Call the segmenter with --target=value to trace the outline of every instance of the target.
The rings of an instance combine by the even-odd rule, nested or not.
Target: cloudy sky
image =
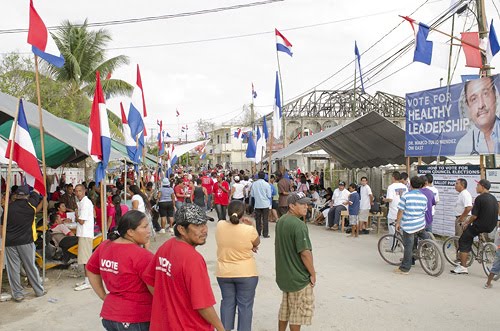
[[[293,45],[293,59],[280,52],[280,60],[285,101],[289,101],[313,89],[334,89],[345,88],[345,82],[353,79],[354,65],[348,65],[354,58],[353,48],[355,39],[362,54],[362,70],[367,70],[413,38],[413,32],[408,23],[402,24],[398,14],[408,15],[417,10],[411,17],[425,23],[430,23],[450,6],[450,0],[386,0],[382,1],[362,0],[288,0],[268,4],[207,14],[130,24],[106,26],[113,38],[108,56],[123,54],[130,58],[131,65],[116,72],[113,76],[133,83],[135,79],[135,63],[140,65],[148,110],[147,126],[156,129],[156,120],[161,118],[169,133],[177,134],[178,123],[175,114],[176,107],[181,112],[179,125],[188,124],[194,137],[196,120],[201,118],[220,124],[240,115],[244,105],[251,102],[251,82],[259,95],[255,101],[257,112],[261,115],[272,111],[277,63],[275,45],[274,28],[278,28]],[[90,23],[175,14],[253,3],[255,0],[168,0],[146,0],[142,1],[120,0],[96,1],[34,0],[35,7],[47,26],[54,26],[67,19],[78,24],[87,18]],[[446,83],[447,70],[413,63],[411,52],[399,58],[379,76],[364,79],[368,94],[382,91],[402,96],[406,93],[438,87],[442,77]],[[28,0],[18,1],[0,0],[2,11],[0,23],[0,53],[17,51],[29,54],[30,46],[26,43],[27,33],[5,34],[1,30],[28,27]],[[454,59],[459,56],[452,82],[459,83],[461,74],[477,74],[478,70],[464,67],[464,54],[454,47]],[[498,0],[485,0],[488,21],[492,20],[500,32],[500,21]],[[455,33],[471,28],[473,16],[456,18]],[[109,107],[118,114],[119,98],[109,101]],[[493,60],[493,66],[500,67],[500,54]],[[451,32],[451,23],[440,27],[445,31]],[[385,38],[368,51],[366,50],[387,34]]]

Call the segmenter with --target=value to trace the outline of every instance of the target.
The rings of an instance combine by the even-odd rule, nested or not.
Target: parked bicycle
[[[478,236],[478,240],[473,242],[472,249],[468,256],[467,267],[471,266],[474,260],[481,264],[486,275],[488,275],[495,259],[496,249],[495,245],[487,240],[487,233],[483,233]],[[454,266],[460,265],[458,246],[459,236],[451,236],[443,244],[442,250],[447,261]],[[496,276],[495,279],[496,281],[500,276]]]
[[[445,263],[439,245],[432,239],[420,239],[416,238],[418,241],[417,247],[413,253],[414,258],[419,261],[422,268],[429,275],[436,277],[443,273]],[[381,237],[378,242],[378,250],[383,260],[392,265],[400,265],[403,259],[404,250],[402,234],[398,231],[393,234],[387,234]],[[395,224],[392,222],[391,226]]]

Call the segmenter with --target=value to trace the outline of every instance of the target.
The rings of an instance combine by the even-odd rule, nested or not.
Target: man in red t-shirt
[[[207,176],[206,172],[204,171],[202,176],[201,179],[202,183],[202,187],[204,187],[206,189],[208,197],[207,206],[207,210],[212,210],[213,197],[212,192],[213,194],[213,185],[214,183],[211,177]]]
[[[224,179],[223,174],[217,174],[217,182],[213,184],[213,189],[214,203],[218,216],[218,220],[226,220],[227,211],[227,207],[229,203],[229,195],[230,191],[229,184]]]
[[[175,237],[164,243],[158,250],[145,273],[145,282],[154,289],[150,331],[176,330],[209,331],[215,330],[223,331],[224,327],[213,306],[216,302],[213,294],[205,260],[201,254],[196,251],[196,246],[205,244],[208,230],[206,223],[210,219],[201,208],[194,204],[185,204],[176,212],[174,229]]]

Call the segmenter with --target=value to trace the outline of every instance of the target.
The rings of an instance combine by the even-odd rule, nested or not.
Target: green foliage
[[[95,74],[98,69],[101,75],[103,91],[107,96],[131,95],[133,87],[125,81],[114,79],[105,80],[106,75],[129,63],[128,57],[122,55],[107,59],[105,50],[112,38],[108,31],[102,29],[95,31],[88,30],[87,21],[82,25],[75,25],[68,21],[64,21],[53,36],[66,61],[62,68],[55,67],[43,61],[40,61],[40,84],[41,104],[44,109],[55,115],[88,126],[93,95],[95,88]],[[17,97],[21,97],[32,103],[37,103],[34,63],[32,57],[24,57],[16,53],[4,55],[0,63],[0,91]],[[111,135],[115,138],[122,139],[121,118],[108,110],[108,115]]]

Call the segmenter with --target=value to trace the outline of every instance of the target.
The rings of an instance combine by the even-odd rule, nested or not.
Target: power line
[[[285,0],[265,0],[256,2],[241,4],[230,6],[199,10],[174,14],[169,14],[156,16],[152,16],[139,18],[134,18],[119,20],[115,20],[91,23],[88,23],[87,26],[92,27],[98,27],[119,25],[154,21],[171,19],[185,17],[215,13],[219,12],[264,5],[271,4],[277,2],[281,2]],[[0,30],[0,34],[8,34],[23,33],[28,32],[28,29],[6,29],[4,30]],[[60,28],[63,26],[52,26],[47,28],[50,30],[55,30]]]
[[[268,31],[264,31],[252,33],[218,37],[202,39],[182,41],[165,43],[159,43],[142,45],[128,46],[108,48],[107,50],[116,50],[131,49],[146,48],[157,47],[174,46],[179,45],[200,43],[236,39],[257,36],[270,34],[274,34],[275,32],[273,29]],[[290,28],[280,29],[282,31],[291,31],[305,29],[333,24],[341,23],[365,18],[387,14],[392,12],[396,12],[399,10],[395,9],[393,10],[384,11],[366,15],[357,16],[336,20],[312,24],[294,27]]]

